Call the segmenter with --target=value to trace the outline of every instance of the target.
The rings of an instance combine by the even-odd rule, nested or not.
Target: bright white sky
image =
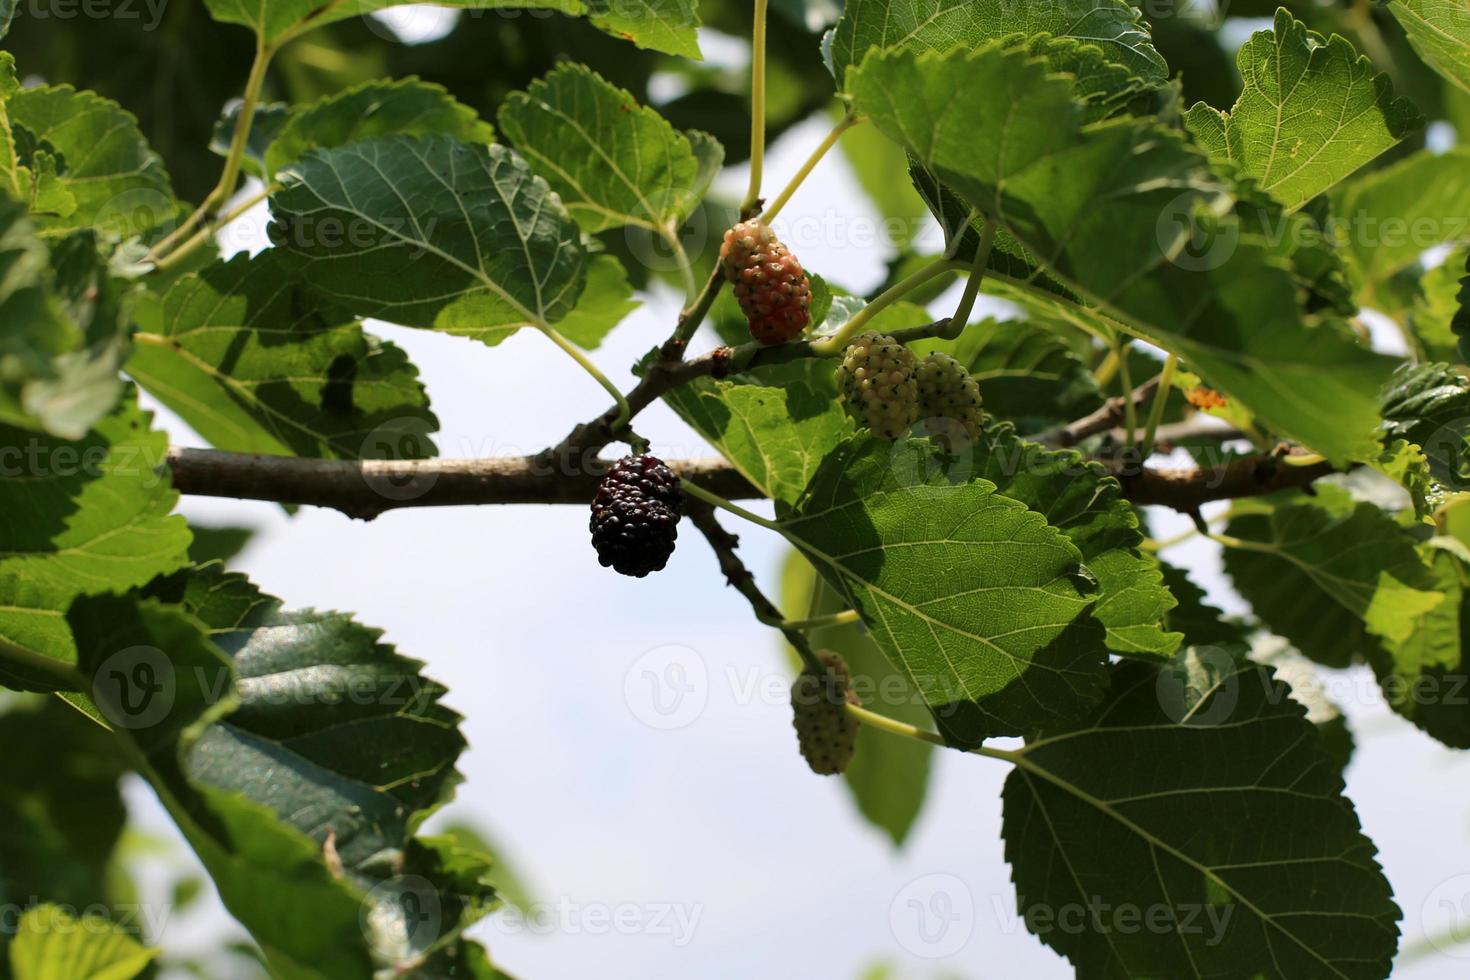
[[[925,813],[902,852],[858,819],[840,782],[811,775],[797,753],[784,692],[789,676],[775,633],[753,620],[742,597],[726,587],[702,538],[687,526],[668,570],[644,581],[625,579],[596,564],[582,508],[527,507],[405,510],[366,524],[308,508],[290,520],[270,504],[191,499],[182,510],[203,523],[246,523],[262,530],[237,566],[290,605],[351,610],[448,685],[472,746],[459,765],[467,780],[445,817],[481,825],[508,851],[555,926],[534,932],[498,916],[474,930],[511,974],[527,977],[802,977],[849,980],[880,959],[893,962],[900,977],[1068,978],[1072,971],[1020,924],[999,834],[1002,764],[956,753],[939,753]],[[1347,777],[1363,825],[1376,842],[1403,911],[1406,948],[1470,911],[1470,782],[1465,761],[1387,713],[1366,669],[1333,676],[1331,690],[1352,720],[1360,745]],[[467,340],[375,324],[372,329],[404,347],[420,368],[443,428],[437,440],[443,456],[515,454],[538,450],[605,406],[604,393],[543,338],[526,333],[493,350]],[[596,357],[616,382],[632,382],[627,365],[668,333],[678,301],[661,294],[624,322]],[[789,204],[785,215],[872,214],[842,158],[834,154]],[[838,243],[802,245],[803,265],[859,292],[878,284],[886,255]],[[232,928],[212,898],[198,911],[169,919],[158,941],[171,950],[207,949]],[[1227,610],[1242,608],[1220,573],[1217,547],[1199,540],[1170,552]],[[640,418],[640,429],[669,457],[711,452],[669,411],[657,405]],[[826,130],[808,124],[773,146],[767,174],[782,183]],[[772,591],[784,550],[772,534],[742,527],[744,557]],[[647,673],[696,685],[684,708],[668,717],[655,709]],[[150,790],[131,785],[128,800],[145,828],[178,839]],[[1467,959],[1433,958],[1395,972],[1408,980],[1463,977],[1470,965]],[[242,221],[228,248],[260,248],[266,218],[263,207]],[[179,444],[203,444],[164,410],[159,420]],[[155,868],[144,875],[148,894],[161,901],[167,877]],[[1185,526],[1171,513],[1156,520],[1161,538]],[[742,188],[745,173],[731,171],[722,187]]]

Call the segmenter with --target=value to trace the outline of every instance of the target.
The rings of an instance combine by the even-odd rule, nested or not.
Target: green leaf
[[[1126,116],[1086,126],[1067,77],[1049,73],[1044,63],[993,44],[972,52],[871,54],[849,80],[859,108],[970,204],[1000,221],[1084,307],[1083,314],[1113,316],[1129,331],[1181,356],[1214,385],[1239,400],[1273,428],[1337,460],[1373,453],[1377,417],[1372,395],[1390,371],[1391,361],[1360,348],[1344,325],[1302,315],[1293,276],[1261,240],[1241,232],[1230,212],[1234,200],[1209,172],[1201,156],[1174,134]],[[1204,255],[1193,250],[1203,234],[1216,234]],[[1053,297],[1055,292],[1028,280],[1016,285]]]
[[[677,131],[656,111],[638,105],[633,96],[582,65],[567,62],[522,92],[512,93],[502,105],[499,116],[501,128],[540,175],[544,175],[574,218],[589,234],[631,224],[672,238],[679,222],[694,210],[707,183],[688,136]],[[718,144],[711,141],[704,145],[724,156]]]
[[[493,126],[480,120],[474,110],[455,100],[443,87],[411,76],[399,80],[367,82],[295,110],[282,123],[264,155],[264,172],[273,176],[312,150],[336,148],[361,140],[395,134],[411,136],[439,133],[467,143],[493,143],[495,136]]]
[[[1189,651],[1164,667],[1124,661],[1113,668],[1109,697],[1086,722],[1046,733],[1011,756],[1016,766],[1005,785],[1003,830],[1022,915],[1032,933],[1071,961],[1080,977],[1323,977],[1375,980],[1388,976],[1397,945],[1399,910],[1341,782],[1298,703],[1268,669],[1213,651]]]
[[[834,363],[820,358],[801,358],[787,362],[765,364],[718,379],[701,378],[664,394],[664,401],[766,496],[791,504],[800,496],[825,458],[854,431],[838,397]],[[731,345],[749,341],[746,319],[727,290],[715,302],[710,318],[720,338]],[[898,301],[868,321],[872,329],[886,332],[931,322],[931,317],[922,307]],[[858,297],[841,297],[821,326],[826,333],[837,329],[864,304]]]
[[[610,332],[641,304],[634,297],[634,290],[628,279],[627,271],[619,260],[609,253],[591,255],[587,268],[586,283],[576,305],[557,325],[558,331],[584,349],[591,350],[598,348]]]
[[[1395,15],[1406,34],[1410,44],[1423,60],[1461,89],[1470,92],[1470,11],[1461,0],[1393,0],[1384,6]]]
[[[849,74],[871,50],[919,52],[978,48],[986,42],[1017,35],[1048,34],[1075,38],[1098,46],[1108,57],[1142,78],[1162,81],[1169,75],[1166,63],[1153,47],[1138,10],[1122,0],[1062,0],[1041,4],[1016,4],[993,0],[848,0],[843,17],[826,39],[829,64],[844,91],[855,89]]]
[[[1467,359],[1459,346],[1461,336],[1470,332],[1470,249],[1461,248],[1451,253],[1442,264],[1424,273],[1409,316],[1409,324],[1414,336],[1423,349],[1427,360],[1437,362],[1458,361],[1464,363]]]
[[[931,745],[916,739],[896,738],[866,727],[858,732],[856,752],[842,778],[862,817],[889,837],[895,846],[902,846],[922,810],[927,791],[933,752]],[[852,623],[807,631],[814,648],[839,652],[849,668],[854,690],[866,707],[903,722],[919,726],[927,725],[929,714],[909,679],[890,662],[864,625]],[[782,582],[783,607],[792,615],[823,616],[847,610],[845,602],[799,552],[793,551],[786,560]]]
[[[639,46],[686,58],[699,59],[701,55],[696,32],[701,23],[697,10],[697,0],[585,0],[586,12],[593,24],[606,32],[631,41]]]
[[[374,967],[399,971],[457,945],[461,930],[486,910],[491,897],[477,867],[413,834],[426,815],[447,798],[458,779],[453,763],[463,746],[456,715],[442,706],[443,688],[419,675],[418,665],[378,642],[379,634],[338,613],[287,612],[241,577],[214,568],[173,577],[150,587],[151,597],[92,597],[79,600],[67,615],[99,703],[213,877],[226,905],[260,943],[275,974],[301,979],[372,975]]]
[[[389,136],[310,153],[280,173],[282,189],[272,196],[272,238],[314,289],[353,314],[471,337],[493,346],[522,326],[544,327],[561,319],[573,309],[585,283],[587,258],[579,230],[543,180],[533,175],[523,160],[501,145],[468,144],[436,134],[417,138]]]
[[[974,478],[968,460],[942,454],[926,440],[909,439],[890,444],[864,436],[850,440],[829,455],[794,508],[782,508],[781,532],[812,561],[868,626],[883,651],[908,675],[951,742],[970,746],[989,736],[1019,734],[1082,715],[1100,695],[1105,652],[1103,628],[1089,615],[1097,587],[1082,567],[1082,555],[1071,541],[1020,502],[998,494],[992,482]]]
[[[585,15],[600,29],[642,47],[690,58],[700,57],[696,34],[700,22],[694,0],[489,0],[448,0],[442,6],[471,10],[523,9],[553,11],[572,16]],[[251,28],[262,40],[276,45],[303,32],[332,22],[404,5],[408,0],[250,0],[207,0],[206,5],[214,19]]]
[[[1424,122],[1410,102],[1393,96],[1392,81],[1339,34],[1327,39],[1311,31],[1283,8],[1277,11],[1273,31],[1258,32],[1241,48],[1237,63],[1245,85],[1234,107],[1226,114],[1199,102],[1188,112],[1187,123],[1215,159],[1229,160],[1289,210],[1297,209],[1400,141]]]
[[[1106,647],[1115,653],[1148,659],[1168,659],[1180,645],[1182,635],[1165,631],[1164,620],[1175,603],[1155,562],[1139,551],[1144,536],[1132,506],[1122,497],[1121,486],[1097,463],[1087,461],[1075,451],[1053,452],[1018,438],[1010,425],[987,425],[973,449],[975,475],[994,484],[1001,495],[1022,502],[1046,519],[1047,524],[1062,531],[1078,549],[1089,572],[1096,577],[1101,595],[1091,613],[1106,629]]]
[[[1415,620],[1444,600],[1406,530],[1373,504],[1355,502],[1344,489],[1321,485],[1313,498],[1296,493],[1238,502],[1226,530],[1225,568],[1238,590],[1266,626],[1294,644],[1308,658],[1328,666],[1343,667],[1373,652],[1379,642],[1400,643],[1413,631]]]
[[[1384,645],[1370,653],[1369,659],[1390,707],[1432,737],[1453,748],[1470,748],[1470,671],[1462,630],[1463,617],[1470,612],[1465,589],[1467,578],[1465,564],[1448,548],[1428,548],[1424,554],[1432,572],[1434,588],[1444,597],[1438,605],[1417,611],[1412,632],[1402,642]]]
[[[1459,147],[1438,155],[1423,150],[1380,170],[1367,173],[1340,186],[1333,194],[1333,211],[1344,232],[1339,235],[1341,246],[1362,279],[1360,296],[1364,304],[1372,306],[1395,275],[1415,264],[1426,250],[1446,242],[1462,243],[1470,239],[1470,147]]]
[[[57,181],[70,195],[76,207],[67,215],[36,215],[36,224],[45,234],[96,226],[121,239],[142,235],[174,219],[178,209],[162,159],[151,149],[139,129],[136,118],[112,101],[65,85],[25,88],[6,97],[6,109],[12,127],[23,128],[37,144],[46,146],[56,162]]]
[[[255,258],[242,255],[181,278],[162,297],[138,310],[135,349],[126,369],[148,391],[172,409],[218,449],[238,452],[352,459],[376,454],[383,430],[412,431],[412,453],[431,457],[436,452],[427,435],[439,427],[414,367],[399,348],[365,334],[352,317],[317,309],[308,293],[282,267],[278,252],[268,251]]]
[[[0,195],[0,312],[7,334],[0,342],[0,422],[44,431],[63,438],[79,439],[116,404],[123,390],[117,372],[127,352],[128,291],[110,275],[92,231],[70,232],[47,248],[21,206]]]
[[[791,504],[797,500],[826,456],[854,430],[838,398],[831,362],[821,358],[804,358],[780,364],[766,365],[723,379],[701,379],[668,392],[663,399],[691,426],[766,495]]]
[[[1430,493],[1459,492],[1470,488],[1470,381],[1450,364],[1405,364],[1397,370],[1381,393],[1381,409],[1384,422],[1383,444],[1390,446],[1401,440],[1421,449],[1434,485]]]
[[[98,916],[88,915],[79,920],[56,905],[40,905],[29,910],[20,918],[10,952],[10,964],[15,980],[129,980],[140,975],[158,955],[158,950],[145,948],[123,930]]]
[[[0,425],[0,450],[6,465],[0,469],[0,523],[7,546],[0,558],[0,639],[38,659],[35,670],[0,669],[0,682],[12,687],[52,689],[56,682],[44,668],[49,661],[74,664],[76,652],[63,617],[71,601],[81,594],[129,589],[185,565],[190,537],[184,518],[170,515],[178,496],[169,486],[163,461],[168,442],[163,433],[149,430],[150,414],[139,411],[131,394],[82,440],[70,441]]]

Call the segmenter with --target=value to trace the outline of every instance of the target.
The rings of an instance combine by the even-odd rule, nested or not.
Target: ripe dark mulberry
[[[838,387],[848,411],[860,424],[868,427],[877,438],[891,441],[901,437],[919,417],[919,392],[917,380],[917,360],[913,353],[889,336],[871,330],[858,336],[849,346],[837,371]]]
[[[792,341],[810,324],[810,282],[800,263],[778,239],[772,229],[756,218],[737,224],[726,232],[719,256],[727,279],[733,283],[736,298],[746,316],[752,337],[763,344],[771,345]]]
[[[953,419],[963,427],[972,443],[978,440],[982,424],[981,395],[978,383],[961,363],[947,354],[936,352],[930,354],[919,365],[916,373],[921,417]]]
[[[842,657],[833,651],[823,650],[816,654],[828,670],[820,673],[808,667],[799,674],[792,686],[793,722],[802,756],[814,772],[820,775],[833,775],[845,771],[855,752],[859,723],[845,709],[845,703],[860,704],[851,686],[849,670]]]
[[[640,578],[665,567],[675,548],[678,523],[685,498],[677,476],[660,460],[650,455],[631,455],[617,462],[602,478],[592,504],[590,524],[592,540],[601,564],[625,575]]]

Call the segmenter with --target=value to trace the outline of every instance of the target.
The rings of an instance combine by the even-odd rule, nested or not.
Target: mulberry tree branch
[[[560,457],[510,457],[470,460],[348,461],[245,454],[173,447],[166,456],[174,487],[183,494],[244,499],[333,508],[355,518],[370,519],[388,511],[405,508],[501,504],[588,504],[611,462],[598,457],[595,451]],[[1122,485],[1124,496],[1136,504],[1167,506],[1189,514],[1210,501],[1258,496],[1310,484],[1335,471],[1329,462],[1287,466],[1279,453],[1246,457],[1221,466],[1129,469],[1121,460],[1106,463]],[[757,499],[763,495],[737,471],[722,460],[668,460],[675,474],[727,500]]]

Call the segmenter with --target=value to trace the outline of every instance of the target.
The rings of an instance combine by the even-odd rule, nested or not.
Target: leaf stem
[[[1137,432],[1137,411],[1133,394],[1134,389],[1127,357],[1129,341],[1127,338],[1119,338],[1116,342],[1114,348],[1118,363],[1118,370],[1124,402],[1124,445],[1133,446]]]
[[[968,323],[985,276],[997,232],[997,221],[992,217],[986,220],[974,262],[959,304],[951,320],[958,330],[963,330]]]
[[[265,199],[276,189],[272,184],[256,194],[252,195],[236,207],[198,230],[189,240],[178,246],[166,256],[155,261],[154,268],[156,272],[168,271],[181,263],[219,231]]]
[[[676,261],[685,292],[685,305],[695,303],[699,289],[695,279],[691,260],[678,235],[677,228],[665,226],[660,233],[670,247]]]
[[[1153,454],[1155,439],[1172,387],[1178,363],[1177,355],[1169,354],[1159,376],[1159,383],[1151,402],[1144,435],[1140,451],[1140,459],[1146,459]]]
[[[947,747],[943,738],[936,733],[930,732],[859,706],[848,703],[846,709],[849,715],[863,724],[885,732],[943,747]]]
[[[845,625],[861,621],[859,614],[853,610],[846,610],[841,612],[797,620],[791,620],[768,618],[758,614],[760,621],[767,625],[784,630],[807,631]]]
[[[689,480],[681,479],[681,486],[686,493],[712,506],[725,511],[766,529],[774,531],[785,536],[785,530],[780,524],[762,517],[731,502]]]
[[[768,0],[755,0],[752,42],[752,54],[751,107],[752,119],[750,143],[750,179],[746,196],[741,206],[741,217],[754,213],[759,204],[763,165],[765,135],[766,93],[766,37]]]
[[[619,389],[597,366],[588,356],[566,337],[549,325],[538,325],[541,331],[577,363],[613,397],[617,405],[618,413],[610,429],[615,433],[619,432],[631,419],[631,410],[627,400]]]
[[[785,206],[799,187],[810,175],[821,160],[833,147],[848,129],[864,121],[864,117],[859,116],[849,110],[815,149],[779,194],[766,208],[760,219],[769,224]]]
[[[240,111],[219,181],[195,211],[176,229],[160,241],[150,250],[148,258],[161,268],[160,260],[166,256],[176,243],[184,239],[203,223],[212,218],[216,209],[224,204],[234,192],[240,173],[250,133],[269,64],[278,47],[258,38],[255,56],[247,79]],[[186,247],[195,248],[200,235],[192,233],[186,242]]]
[[[812,353],[817,356],[827,357],[839,355],[846,347],[851,339],[875,316],[907,294],[930,280],[957,268],[966,268],[964,264],[945,258],[939,258],[916,271],[892,286],[866,305],[836,332],[829,337],[811,342],[810,347]]]
[[[675,345],[681,346],[687,344],[704,320],[725,282],[724,270],[717,261],[702,291],[680,314],[674,331],[670,339]]]
[[[1156,554],[1191,540],[1200,534],[1198,528],[1192,527],[1185,531],[1165,539],[1147,539],[1139,545],[1141,550]]]

